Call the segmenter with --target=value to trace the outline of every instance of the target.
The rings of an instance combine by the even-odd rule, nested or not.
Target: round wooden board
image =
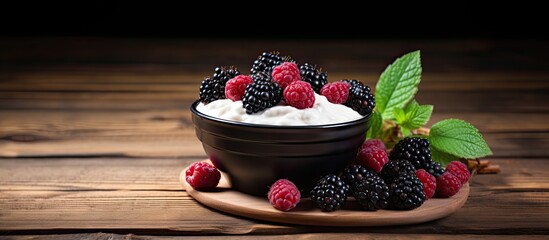
[[[274,209],[270,204],[266,197],[264,198],[248,195],[231,189],[226,177],[222,174],[221,180],[216,190],[207,192],[194,190],[185,180],[185,168],[180,175],[180,180],[188,194],[197,201],[212,208],[228,213],[255,219],[275,222],[305,225],[326,226],[381,226],[414,224],[421,223],[438,219],[445,217],[453,213],[463,206],[469,195],[470,188],[468,184],[464,185],[457,194],[450,198],[434,198],[430,199],[417,209],[405,211],[390,210],[366,211],[360,210],[360,206],[355,202],[353,198],[349,198],[344,208],[333,212],[323,212],[319,209],[315,208],[309,198],[302,199],[299,205],[290,211],[285,212]]]

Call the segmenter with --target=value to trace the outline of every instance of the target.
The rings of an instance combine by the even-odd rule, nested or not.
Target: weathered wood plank
[[[78,239],[95,240],[129,240],[133,239],[140,240],[156,239],[171,240],[183,239],[190,240],[215,239],[280,239],[284,240],[315,239],[338,240],[343,239],[382,240],[386,239],[391,240],[426,239],[447,239],[451,240],[472,239],[516,239],[518,236],[510,235],[481,235],[459,234],[448,235],[442,234],[438,235],[434,234],[393,234],[371,233],[315,233],[299,234],[277,235],[245,235],[203,236],[158,236],[144,235],[104,233],[83,233],[85,234],[41,235],[13,235],[3,236],[4,239],[23,240],[40,240],[63,239],[74,240]],[[549,239],[549,237],[544,235],[522,235],[519,239]]]
[[[56,191],[74,191],[78,190],[89,191],[104,189],[119,190],[166,190],[175,191],[183,189],[179,182],[179,172],[193,162],[203,160],[203,158],[188,158],[176,159],[154,158],[133,159],[123,158],[56,158],[38,159],[28,158],[18,159],[0,159],[0,184],[0,190],[13,191],[43,191],[47,190]],[[488,186],[494,189],[502,189],[507,190],[520,188],[529,189],[540,189],[549,188],[549,178],[546,174],[549,170],[549,165],[545,164],[546,159],[492,159],[492,163],[501,165],[502,171],[499,175],[476,175],[471,187]]]
[[[197,91],[190,93],[179,92],[157,93],[159,95],[167,94],[159,98],[149,93],[108,93],[104,92],[96,93],[83,92],[75,93],[47,93],[45,99],[25,99],[25,95],[33,96],[32,92],[0,100],[0,109],[16,110],[55,110],[78,111],[118,111],[125,110],[140,111],[152,109],[187,109],[194,100],[198,99]],[[549,113],[549,104],[546,100],[547,96],[547,90],[527,90],[522,91],[508,90],[496,91],[489,94],[481,90],[477,91],[461,92],[450,90],[443,91],[422,91],[415,97],[420,103],[435,105],[437,113],[450,113],[491,112],[495,114],[507,112],[530,113]],[[36,97],[44,94],[38,93]]]
[[[0,230],[22,233],[28,230],[43,231],[54,233],[77,229],[85,231],[96,229],[103,231],[119,231],[145,234],[149,233],[198,234],[279,234],[317,232],[439,233],[478,234],[549,234],[549,227],[546,218],[549,208],[549,181],[547,160],[528,160],[524,159],[494,160],[504,168],[501,174],[476,176],[471,186],[472,192],[465,206],[450,217],[429,223],[395,228],[322,228],[272,224],[228,215],[206,208],[197,203],[182,190],[177,181],[177,172],[196,159],[176,160],[146,159],[135,161],[131,159],[0,159],[0,180],[3,184],[0,190]]]
[[[195,135],[188,108],[181,111],[170,109],[164,110],[130,111],[107,112],[101,111],[96,112],[84,111],[77,112],[61,110],[57,111],[35,110],[30,111],[8,110],[0,110],[0,156],[5,157],[76,156],[113,156],[154,157],[205,156],[200,143]],[[500,114],[480,113],[465,113],[461,114],[441,113],[435,113],[429,125],[445,118],[461,118],[478,127],[494,151],[494,157],[549,157],[549,149],[545,148],[549,143],[545,136],[549,129],[549,115],[537,113],[504,113]]]

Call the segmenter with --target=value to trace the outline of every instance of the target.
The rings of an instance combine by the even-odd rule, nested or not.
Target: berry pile
[[[363,116],[371,114],[375,106],[375,100],[369,87],[364,85],[359,80],[343,80],[336,82],[328,83],[328,74],[316,65],[306,63],[300,66],[288,56],[283,56],[278,52],[263,52],[253,63],[249,75],[242,75],[236,67],[216,67],[213,76],[205,77],[200,86],[199,95],[200,101],[205,104],[221,99],[229,99],[233,101],[242,101],[242,105],[247,114],[254,114],[279,104],[284,104],[300,109],[313,108],[317,94],[325,96],[329,102],[336,104],[342,104],[349,107]]]
[[[430,153],[429,140],[417,138],[403,138],[393,149],[388,156],[383,142],[377,139],[370,139],[364,142],[355,158],[354,164],[344,169],[340,175],[330,174],[320,177],[310,192],[311,200],[316,207],[328,212],[337,210],[345,206],[348,197],[353,197],[364,210],[373,211],[381,209],[410,210],[420,207],[424,202],[433,197],[444,198],[450,197],[458,193],[461,187],[469,181],[470,174],[465,164],[458,161],[451,161],[445,169],[431,160]],[[301,199],[301,193],[297,185],[286,179],[280,179],[271,186],[267,194],[269,201],[274,208],[283,211],[289,211],[297,206]],[[204,162],[195,162],[186,171],[186,181],[195,189],[201,191],[210,190],[216,187],[220,179],[220,172],[213,166]],[[296,81],[289,84],[284,92],[291,91],[295,85],[311,87],[309,83]],[[247,87],[252,87],[256,84],[275,84],[258,79]],[[258,87],[255,95],[260,96],[266,87]]]
[[[397,143],[389,153],[382,140],[376,139],[369,139],[358,149],[354,162],[339,175],[334,173],[319,177],[313,189],[309,192],[314,205],[324,211],[334,211],[344,207],[348,197],[353,197],[364,210],[373,211],[380,209],[410,210],[420,207],[424,202],[433,197],[450,197],[458,193],[462,185],[468,182],[470,175],[466,165],[458,161],[450,162],[445,169],[438,163],[431,159],[430,143],[427,139],[415,137],[406,137]],[[284,56],[277,52],[263,52],[253,63],[249,75],[244,75],[235,67],[216,67],[212,76],[205,77],[200,86],[199,99],[204,105],[220,99],[229,99],[235,102],[240,101],[247,114],[255,114],[277,105],[288,105],[298,109],[305,109],[314,107],[317,98],[322,95],[331,103],[344,105],[364,116],[371,114],[376,105],[375,100],[370,88],[357,80],[351,79],[329,82],[327,72],[317,65],[306,63],[301,65],[288,56]],[[282,211],[289,211],[297,206],[301,199],[301,193],[298,187],[287,179],[280,179],[271,186],[267,195],[272,207]],[[193,163],[186,172],[186,181],[196,190],[211,190],[217,186],[220,176],[219,171],[212,165],[205,163]]]

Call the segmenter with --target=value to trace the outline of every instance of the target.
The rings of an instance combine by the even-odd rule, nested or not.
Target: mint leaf
[[[456,160],[460,158],[455,156],[441,151],[431,145],[431,157],[433,161],[437,162],[443,166],[444,167],[449,163],[454,160]]]
[[[431,128],[429,136],[429,140],[432,148],[434,148],[442,152],[462,158],[468,158],[466,159],[483,157],[492,154],[491,150],[476,128],[470,124],[462,120],[456,119],[447,119],[434,124]]]
[[[414,100],[407,105],[404,109],[400,108],[395,108],[393,112],[395,117],[396,122],[400,125],[404,136],[408,136],[409,130],[418,128],[426,124],[429,120],[431,116],[433,109],[433,105],[420,105]]]
[[[382,130],[382,126],[383,120],[381,114],[376,110],[375,109],[372,113],[370,118],[368,122],[369,126],[370,126],[366,136],[367,139],[378,138]]]
[[[397,59],[390,65],[389,65],[381,75],[376,87],[375,93],[376,107],[382,115],[383,119],[393,119],[394,117],[393,112],[394,108],[402,108],[412,99],[417,91],[417,85],[419,84],[422,70],[421,66],[420,53],[419,51],[414,51],[403,56]]]
[[[403,126],[400,127],[400,128],[403,135],[404,137],[405,135],[405,137],[410,135],[410,129],[407,128]]]
[[[408,121],[408,118],[406,113],[404,109],[400,108],[394,108],[393,111],[393,113],[395,120],[398,124],[403,125],[404,122]]]

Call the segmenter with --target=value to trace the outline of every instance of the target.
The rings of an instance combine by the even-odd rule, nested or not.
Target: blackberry
[[[320,94],[320,91],[323,86],[328,83],[327,78],[327,74],[326,72],[322,72],[321,69],[316,69],[316,66],[313,66],[307,63],[303,64],[305,65],[300,66],[300,72],[302,80],[303,81],[309,82],[314,91],[318,94]]]
[[[371,114],[376,105],[375,102],[375,97],[372,95],[370,87],[363,85],[360,81],[356,80],[348,80],[346,79],[341,81],[349,83],[351,86],[349,89],[349,96],[347,101],[343,104],[351,108],[360,114],[364,116],[365,115]]]
[[[398,177],[388,181],[388,187],[390,196],[389,199],[389,208],[403,210],[409,210],[414,209],[422,205],[425,200],[425,194],[424,194],[422,182],[416,177],[415,173],[411,174],[403,174]]]
[[[402,175],[415,175],[415,170],[416,170],[412,164],[408,161],[404,160],[391,160],[385,165],[381,171],[380,176],[386,181],[397,178],[398,177]]]
[[[282,88],[276,83],[266,79],[266,74],[260,73],[253,76],[254,82],[248,85],[245,92],[243,99],[243,106],[246,110],[246,114],[251,114],[256,113],[276,105],[281,101],[282,97]]]
[[[342,79],[344,80],[340,80],[340,82],[344,82],[348,83],[352,86],[360,86],[364,85],[359,81],[354,79]]]
[[[274,52],[263,52],[253,63],[252,69],[251,70],[251,74],[253,75],[262,72],[266,73],[270,75],[274,67],[278,66],[284,62],[289,60],[289,57],[281,57],[279,52],[272,51]]]
[[[220,99],[221,96],[220,91],[221,86],[219,81],[213,81],[209,76],[204,78],[199,89],[199,98],[202,103],[207,104],[215,100]]]
[[[212,79],[216,80],[220,80],[223,84],[223,85],[227,83],[226,82],[232,78],[237,77],[235,76],[240,75],[240,71],[235,67],[233,66],[228,67],[230,68],[224,67],[218,67],[214,69],[214,73],[212,77]]]
[[[314,188],[310,191],[311,199],[317,207],[324,211],[334,211],[340,208],[344,205],[347,198],[347,193],[349,189],[349,186],[337,176],[333,174],[329,174],[319,180]]]
[[[215,68],[213,77],[205,77],[201,84],[199,91],[199,98],[202,103],[207,104],[211,102],[216,100],[225,98],[225,85],[228,80],[240,74],[239,70],[232,66],[228,68],[224,67],[219,67]]]
[[[428,172],[430,174],[437,178],[445,172],[445,171],[439,163],[433,161],[429,161],[429,162],[424,163],[421,168]]]
[[[353,189],[354,185],[369,175],[369,173],[368,169],[360,165],[352,165],[352,166],[345,168],[342,173],[341,178],[344,181],[349,185],[350,189]]]
[[[251,75],[251,79],[252,78],[254,82],[271,82],[272,80],[272,76],[268,74],[263,72],[261,72]]]
[[[390,195],[388,186],[385,184],[384,180],[379,177],[374,171],[369,171],[366,177],[356,183],[352,189],[353,195],[358,202],[365,210],[374,211],[379,209],[383,209],[388,207],[389,202],[388,202]]]
[[[416,137],[406,137],[398,142],[394,147],[389,156],[390,160],[408,160],[413,164],[416,169],[420,169],[424,164],[432,161],[431,158],[430,144],[428,140]]]

